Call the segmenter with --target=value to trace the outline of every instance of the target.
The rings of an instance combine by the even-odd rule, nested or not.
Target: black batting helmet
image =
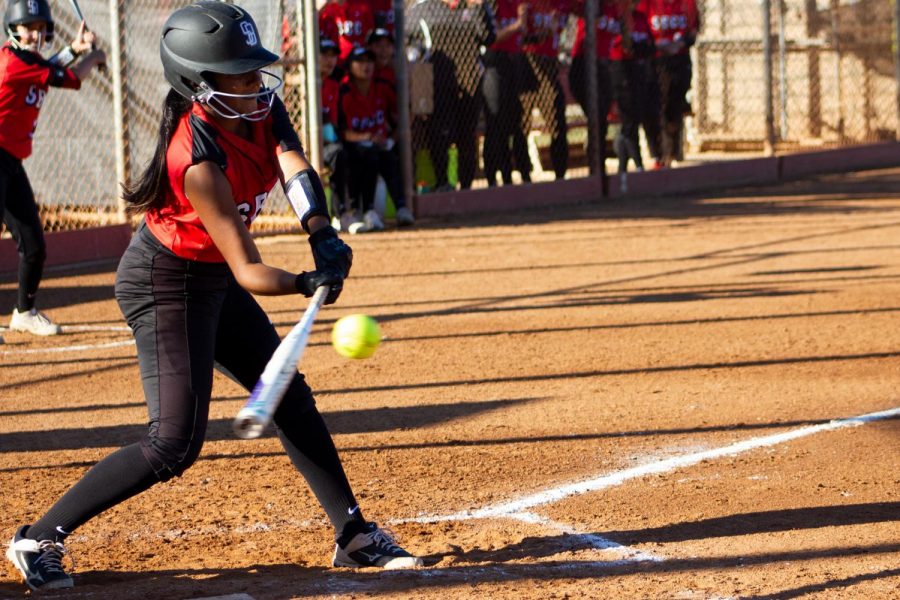
[[[237,6],[214,0],[201,0],[172,13],[164,24],[160,41],[160,54],[166,79],[177,92],[189,99],[196,100],[200,91],[213,89],[213,83],[207,78],[211,73],[232,75],[258,70],[278,60],[278,56],[263,47],[256,24],[248,13]]]
[[[4,25],[8,35],[16,40],[15,25],[24,25],[40,21],[46,22],[46,42],[52,41],[54,34],[54,25],[48,0],[9,0],[4,17]]]

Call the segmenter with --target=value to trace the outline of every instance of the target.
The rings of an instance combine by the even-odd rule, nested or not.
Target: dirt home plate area
[[[773,187],[670,199],[633,199],[498,216],[421,222],[415,229],[347,238],[355,253],[353,272],[337,305],[322,308],[302,362],[366,516],[393,530],[407,549],[424,557],[427,567],[402,573],[330,568],[333,534],[318,503],[290,464],[270,428],[259,441],[238,440],[230,423],[248,394],[217,373],[207,442],[200,460],[183,476],[128,501],[83,526],[67,543],[74,562],[75,589],[43,597],[139,599],[226,598],[233,600],[297,598],[675,598],[900,598],[900,169],[822,177]],[[97,459],[141,437],[147,420],[133,344],[113,298],[114,264],[51,270],[44,283],[40,306],[64,327],[63,336],[42,339],[7,331],[0,354],[0,527],[4,544],[18,525],[33,521]],[[353,362],[338,355],[328,342],[334,320],[356,312],[376,317],[386,337],[372,358]],[[308,244],[297,235],[258,239],[266,262],[295,270],[312,268]],[[298,320],[307,302],[300,297],[260,298],[282,335]],[[26,589],[7,561],[0,573],[0,597],[22,598]],[[15,279],[7,275],[0,286],[0,307],[13,307]]]

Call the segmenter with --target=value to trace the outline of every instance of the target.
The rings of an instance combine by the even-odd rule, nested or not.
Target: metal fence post
[[[393,0],[394,20],[396,90],[398,109],[398,119],[397,142],[399,146],[402,180],[404,195],[408,200],[412,200],[414,193],[414,163],[411,142],[410,92],[409,85],[408,64],[405,45],[405,0]]]
[[[894,38],[893,42],[895,67],[895,80],[897,87],[897,98],[896,105],[897,112],[896,139],[900,142],[900,0],[894,0]]]
[[[312,167],[319,173],[322,169],[322,134],[321,84],[318,64],[319,47],[318,17],[315,5],[315,0],[297,0],[298,4],[297,11],[304,42],[304,52],[303,63],[306,92],[305,96],[306,104],[304,117],[308,137],[307,158]]]
[[[130,185],[129,134],[126,116],[126,94],[124,82],[124,71],[125,59],[122,41],[123,11],[119,0],[109,0],[110,20],[111,33],[110,46],[113,116],[114,124],[116,177],[119,184],[126,186]],[[125,203],[117,186],[117,213],[120,224],[127,222]]]
[[[765,129],[764,150],[765,156],[773,156],[775,152],[775,136],[773,94],[773,64],[772,55],[773,51],[771,21],[771,0],[762,0],[763,50],[764,83],[765,119]]]
[[[597,72],[597,56],[596,52],[597,36],[596,23],[598,10],[596,0],[588,0],[585,4],[584,22],[585,26],[585,37],[583,50],[586,75],[585,79],[587,108],[588,138],[587,148],[594,151],[588,154],[590,175],[605,175],[605,139],[600,139],[599,94]]]

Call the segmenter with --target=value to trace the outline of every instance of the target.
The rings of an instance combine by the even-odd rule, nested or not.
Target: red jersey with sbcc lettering
[[[339,44],[341,60],[345,60],[355,45],[364,46],[369,32],[374,28],[374,16],[369,3],[359,0],[346,0],[345,4],[331,3],[324,5],[319,13],[319,29],[334,40],[334,31],[339,36],[335,39]]]
[[[224,258],[214,244],[199,216],[184,192],[185,173],[189,167],[205,161],[212,161],[220,168],[230,183],[234,201],[248,228],[261,210],[269,192],[278,180],[278,145],[271,132],[271,117],[259,122],[248,122],[252,129],[253,140],[248,140],[222,129],[214,123],[200,104],[194,103],[191,110],[181,117],[166,154],[168,183],[165,200],[161,207],[148,210],[145,216],[146,224],[156,238],[179,257],[202,262],[224,262]]]
[[[555,57],[559,54],[559,46],[560,34],[565,27],[569,16],[573,12],[574,4],[571,0],[533,0],[529,5],[527,28],[522,38],[523,48],[526,53]]]
[[[518,8],[522,0],[496,0],[496,8],[495,12],[496,28],[497,32],[509,27],[518,20]],[[510,53],[518,53],[521,49],[521,32],[516,32],[503,40],[497,41],[490,47],[491,50]]]
[[[596,39],[596,57],[602,59],[609,59],[613,38],[621,34],[621,23],[618,8],[614,5],[605,3],[601,8],[601,12],[596,19],[597,34]],[[578,18],[576,36],[573,43],[572,56],[580,56],[584,53],[585,33],[585,23],[583,18]]]
[[[647,15],[654,41],[663,43],[682,40],[694,36],[699,26],[699,18],[697,8],[694,0],[642,0],[639,9]],[[677,54],[685,54],[690,51],[686,44]],[[658,55],[665,55],[660,51]]]
[[[36,127],[39,113],[49,87],[60,87],[78,90],[82,83],[70,69],[53,65],[34,52],[15,49],[8,42],[0,48],[0,147],[13,156],[22,160],[31,155],[33,137]]]
[[[369,132],[374,134],[380,132],[384,135],[389,135],[391,129],[389,121],[392,112],[391,103],[394,98],[392,90],[387,85],[374,81],[365,96],[356,86],[349,82],[342,85],[339,106],[339,128],[341,132],[349,130],[362,133]]]

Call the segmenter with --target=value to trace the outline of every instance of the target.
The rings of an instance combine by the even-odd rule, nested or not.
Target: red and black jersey
[[[554,57],[558,56],[560,35],[566,24],[569,16],[574,10],[574,0],[535,0],[529,3],[529,13],[527,27],[522,37],[523,50],[528,53]]]
[[[631,43],[629,48],[623,45],[624,31],[613,37],[609,60],[617,61],[647,58],[653,54],[655,48],[648,20],[643,12],[636,10],[630,14]],[[625,28],[624,22],[621,27]]]
[[[609,59],[614,36],[615,37],[621,34],[621,25],[618,8],[612,4],[604,3],[601,7],[601,12],[596,19],[597,34],[596,39],[596,54],[599,59]],[[572,56],[581,56],[584,50],[585,34],[585,25],[583,17],[579,17],[577,24],[576,36],[573,45]]]
[[[341,86],[339,108],[339,129],[342,133],[348,130],[361,133],[381,133],[386,136],[391,132],[392,103],[396,103],[395,97],[392,90],[386,85],[373,80],[367,94],[362,94],[358,87],[349,82],[345,83]]]
[[[518,20],[518,8],[523,0],[496,0],[495,18],[497,32],[509,27]],[[490,48],[491,50],[510,53],[516,53],[521,51],[521,33],[517,32],[503,40],[495,42]]]
[[[638,9],[646,14],[649,21],[652,34],[656,42],[685,41],[685,46],[679,51],[679,55],[689,53],[689,46],[693,44],[699,27],[699,17],[695,0],[642,0]]]
[[[369,3],[372,10],[376,26],[388,30],[393,36],[395,32],[394,17],[393,0],[371,0]]]
[[[0,47],[0,147],[11,155],[21,160],[31,155],[33,137],[41,107],[50,86],[67,88],[78,90],[82,83],[70,69],[53,65],[37,54],[26,50],[17,50],[7,43]]]
[[[205,161],[212,161],[220,168],[230,183],[234,201],[248,228],[261,210],[269,192],[278,180],[279,172],[277,159],[278,145],[271,132],[271,117],[259,122],[249,122],[253,133],[252,141],[224,130],[214,123],[200,104],[195,103],[190,111],[181,117],[166,154],[168,181],[165,201],[160,207],[147,210],[145,220],[150,230],[160,242],[180,257],[201,262],[225,262],[223,257],[207,232],[205,227],[184,191],[185,175],[188,168]]]
[[[330,123],[336,127],[338,123],[338,108],[340,84],[330,77],[323,79],[322,85],[321,95],[323,118],[323,123]]]
[[[355,45],[364,46],[369,32],[374,28],[374,16],[368,2],[361,0],[346,0],[344,4],[332,3],[324,5],[319,13],[319,27],[321,32],[339,43],[341,60],[345,60]],[[336,31],[338,37],[334,37]]]

